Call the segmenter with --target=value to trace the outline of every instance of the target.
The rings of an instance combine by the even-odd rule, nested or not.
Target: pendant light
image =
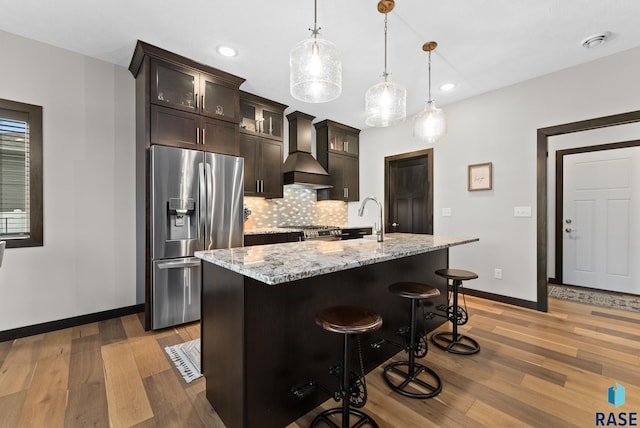
[[[433,143],[442,137],[446,132],[446,117],[444,112],[441,108],[436,108],[435,103],[431,96],[431,52],[438,46],[435,41],[426,42],[422,47],[423,51],[427,51],[429,55],[428,78],[428,99],[424,109],[415,116],[413,133],[414,137],[429,143]]]
[[[387,69],[387,13],[393,10],[395,4],[393,0],[382,0],[378,3],[377,10],[385,15],[384,24],[384,71],[382,75],[382,80],[368,89],[365,96],[365,108],[366,112],[365,123],[370,126],[377,127],[386,127],[396,123],[402,121],[406,118],[406,89],[400,85],[391,81]]]
[[[342,89],[342,69],[340,53],[334,44],[317,36],[321,28],[317,26],[317,0],[314,0],[314,27],[309,29],[311,33],[311,37],[298,43],[290,52],[290,91],[292,96],[298,100],[311,103],[319,103],[331,101],[339,97]]]

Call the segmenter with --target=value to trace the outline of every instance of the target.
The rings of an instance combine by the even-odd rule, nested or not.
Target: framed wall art
[[[491,161],[486,163],[468,165],[468,191],[488,190],[492,190],[492,165]]]

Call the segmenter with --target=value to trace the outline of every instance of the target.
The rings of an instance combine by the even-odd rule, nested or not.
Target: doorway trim
[[[389,229],[388,224],[390,205],[390,195],[389,188],[390,182],[389,178],[390,172],[390,166],[392,162],[417,158],[426,157],[427,167],[428,192],[430,196],[427,207],[428,210],[427,215],[431,216],[430,222],[433,228],[433,200],[434,202],[433,191],[434,187],[433,182],[434,175],[433,170],[434,161],[433,156],[433,148],[421,150],[389,156],[385,156],[384,161],[384,203],[386,208],[385,217],[385,233]]]
[[[555,213],[555,273],[554,278],[549,278],[549,282],[556,284],[563,284],[563,244],[562,246],[563,235],[562,231],[564,214],[563,209],[563,190],[564,166],[563,164],[564,156],[568,155],[626,148],[640,146],[640,140],[631,140],[629,141],[589,146],[560,150],[556,151],[556,169],[555,202],[556,206]]]
[[[623,125],[640,121],[640,110],[631,112],[597,118],[537,129],[536,148],[537,178],[537,310],[548,312],[548,296],[547,286],[548,278],[547,267],[548,223],[547,216],[548,206],[547,202],[548,192],[547,174],[548,138],[553,136],[613,126]]]

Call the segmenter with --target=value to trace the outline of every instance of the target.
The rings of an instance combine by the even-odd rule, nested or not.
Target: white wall
[[[4,58],[0,80],[0,97],[43,106],[44,212],[44,247],[7,249],[0,273],[0,331],[112,309],[136,304],[135,275],[135,211],[134,186],[135,100],[134,79],[127,69],[0,31],[0,42]]]
[[[445,107],[448,121],[448,135],[434,145],[434,233],[440,235],[468,236],[479,237],[481,242],[452,248],[450,252],[450,266],[477,272],[480,278],[467,285],[474,289],[530,301],[536,301],[536,130],[540,128],[631,111],[640,110],[640,48],[628,51],[462,101]],[[388,129],[369,129],[362,132],[360,140],[360,199],[370,195],[384,197],[384,157],[422,149],[428,146],[413,139],[411,118],[404,123]],[[467,165],[493,161],[493,190],[467,192]],[[373,209],[365,220],[356,216],[357,204],[349,205],[349,223],[373,224]],[[513,218],[513,206],[531,206],[532,218]],[[503,269],[503,280],[494,279],[494,267]],[[452,209],[452,216],[443,218],[440,214],[445,206]]]

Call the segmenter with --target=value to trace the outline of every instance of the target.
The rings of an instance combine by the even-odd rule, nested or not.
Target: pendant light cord
[[[384,23],[384,71],[383,76],[385,80],[386,80],[388,76],[387,69],[387,32],[388,28],[387,23],[387,12],[383,15],[385,16]]]
[[[432,101],[431,94],[431,51],[429,51],[428,54],[428,102],[430,102]]]
[[[312,36],[316,39],[318,34],[321,29],[321,26],[320,29],[317,25],[317,0],[314,0],[314,27],[313,29],[309,28],[309,29],[312,33]]]

